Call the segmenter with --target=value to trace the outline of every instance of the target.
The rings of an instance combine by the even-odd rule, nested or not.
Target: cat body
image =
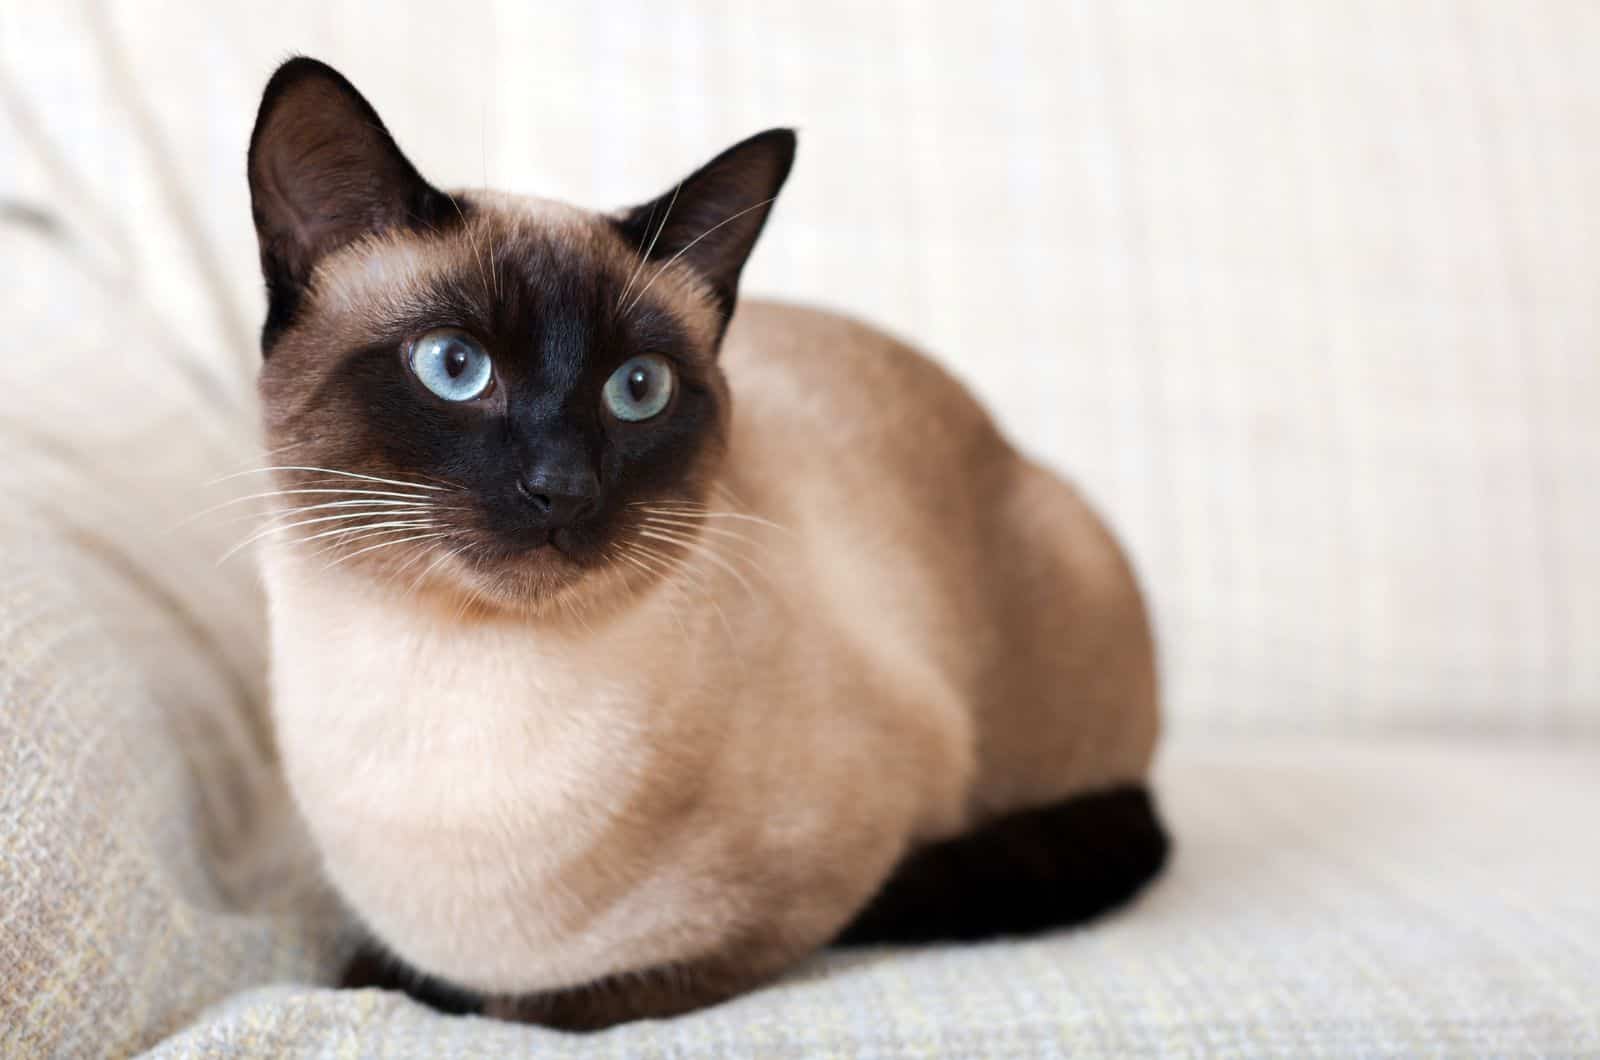
[[[488,1012],[578,1028],[685,1011],[765,981],[830,940],[975,936],[1069,922],[1124,900],[1158,869],[1167,848],[1142,788],[1159,728],[1152,640],[1135,581],[1113,538],[1069,486],[1013,450],[968,392],[927,358],[873,329],[822,311],[733,299],[738,273],[787,170],[793,137],[753,138],[621,220],[538,200],[474,192],[445,196],[419,180],[355,90],[321,64],[295,59],[273,78],[252,145],[252,185],[270,297],[262,386],[269,449],[278,450],[279,526],[261,549],[270,606],[274,719],[289,783],[335,886],[398,966],[485,999]],[[752,229],[735,216],[764,197]],[[341,107],[366,120],[354,138]]]

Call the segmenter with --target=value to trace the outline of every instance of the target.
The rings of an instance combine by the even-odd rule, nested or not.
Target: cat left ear
[[[628,210],[616,221],[621,232],[646,260],[665,262],[676,259],[688,265],[710,284],[725,319],[732,314],[739,277],[793,164],[797,138],[791,129],[776,128],[757,134],[729,148],[681,181],[677,187],[654,200]]]
[[[373,108],[344,77],[328,65],[302,56],[282,64],[266,85],[249,146],[247,172],[269,305],[263,336],[264,351],[292,316],[320,258],[368,234],[396,227],[443,224],[457,213],[450,197],[430,185],[403,154]]]

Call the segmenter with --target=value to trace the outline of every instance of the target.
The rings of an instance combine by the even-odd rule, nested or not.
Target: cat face
[[[281,67],[267,87],[251,143],[248,172],[268,298],[260,383],[267,439],[284,495],[282,539],[397,578],[404,567],[419,585],[447,584],[491,605],[540,609],[572,592],[658,577],[685,543],[639,540],[647,517],[675,518],[677,534],[690,539],[723,451],[730,398],[716,358],[741,271],[793,160],[794,134],[773,129],[730,148],[655,201],[612,215],[485,192],[446,194],[427,183],[407,161],[367,102],[336,71],[300,58]]]

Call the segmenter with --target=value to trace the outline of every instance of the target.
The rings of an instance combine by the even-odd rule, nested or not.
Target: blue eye
[[[603,389],[603,400],[608,410],[620,420],[631,422],[647,420],[659,414],[671,400],[675,385],[675,376],[671,365],[665,358],[651,354],[635,356],[625,363],[608,378]]]
[[[492,379],[492,363],[487,353],[466,333],[453,329],[440,329],[423,334],[413,342],[408,358],[409,367],[419,381],[433,393],[444,400],[455,402],[470,401],[485,393]]]

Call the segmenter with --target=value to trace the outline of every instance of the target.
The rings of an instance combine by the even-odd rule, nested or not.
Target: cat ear
[[[647,260],[666,262],[676,258],[697,271],[712,287],[725,317],[732,313],[740,273],[765,223],[772,206],[790,171],[796,148],[796,136],[791,129],[776,128],[757,134],[729,148],[681,181],[677,187],[657,199],[626,211],[617,222],[624,234]]]
[[[311,58],[295,57],[278,68],[266,86],[250,142],[247,165],[249,185],[269,303],[263,347],[290,321],[319,258],[370,233],[418,224],[438,224],[456,212],[452,199],[427,183],[400,150],[371,105],[336,70]]]

